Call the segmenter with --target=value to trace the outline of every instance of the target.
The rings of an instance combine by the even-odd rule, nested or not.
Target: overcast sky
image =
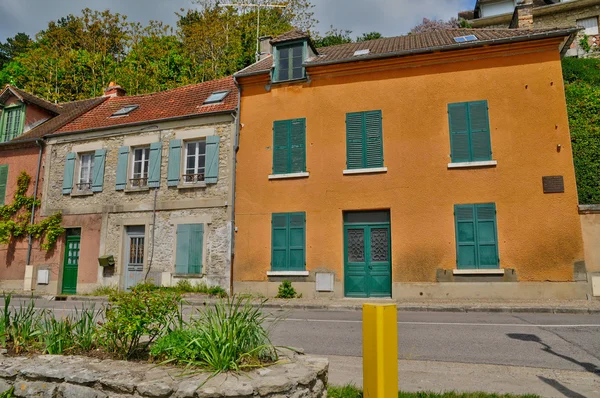
[[[457,15],[458,11],[474,7],[475,0],[311,0],[315,7],[315,16],[319,21],[318,30],[325,34],[331,24],[337,28],[352,30],[353,36],[372,31],[379,31],[385,36],[394,36],[404,34],[425,17],[432,19],[446,19]],[[47,26],[48,22],[70,14],[78,14],[80,10],[87,7],[98,10],[108,9],[128,16],[130,20],[146,23],[151,19],[160,20],[174,26],[177,19],[174,13],[182,8],[195,7],[191,0],[0,0],[0,40],[3,41],[19,32],[25,32],[32,36]],[[237,0],[231,2],[243,2]]]

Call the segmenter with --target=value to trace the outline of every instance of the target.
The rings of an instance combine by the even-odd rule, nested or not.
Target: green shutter
[[[286,213],[272,214],[272,255],[271,262],[272,270],[277,271],[286,271],[289,263],[288,258],[288,229],[289,215]]]
[[[499,264],[498,252],[496,210],[495,204],[491,203],[492,204],[479,204],[475,206],[477,223],[478,263],[478,267],[484,269],[489,269],[498,268]]]
[[[305,213],[289,213],[289,264],[287,269],[291,271],[305,271]]]
[[[191,228],[189,224],[180,224],[177,226],[176,237],[176,263],[175,272],[178,274],[187,274],[189,267],[190,240],[191,232]]]
[[[284,174],[289,173],[290,167],[290,150],[289,135],[291,121],[288,120],[284,121],[275,121],[273,125],[273,174]]]
[[[22,134],[24,129],[25,124],[26,110],[26,106],[24,103],[20,108],[19,123],[18,127],[13,138],[14,138]]]
[[[456,104],[449,104],[448,109],[450,129],[451,151],[451,158],[453,163],[464,162],[468,162],[471,160],[469,127],[468,116],[468,103],[458,103]]]
[[[8,170],[9,166],[7,165],[0,165],[0,206],[3,206],[5,203],[8,175]]]
[[[26,105],[20,105],[18,106],[13,106],[5,108],[2,113],[1,123],[1,127],[2,133],[0,139],[1,142],[9,141],[17,137],[22,133],[25,120],[25,115]]]
[[[204,224],[189,224],[190,236],[189,250],[188,271],[191,274],[201,274],[202,270],[203,239],[204,229]]]
[[[169,144],[168,173],[167,186],[176,186],[179,184],[181,175],[181,156],[182,140],[177,139],[175,140],[171,140]]]
[[[162,152],[162,142],[155,142],[150,144],[149,167],[148,182],[148,186],[152,188],[156,188],[160,187],[161,172]]]
[[[127,175],[129,155],[129,146],[123,146],[119,148],[117,168],[116,175],[116,190],[124,190],[127,186]]]
[[[365,167],[368,168],[374,168],[383,167],[383,155],[382,132],[382,112],[380,111],[369,111],[364,113],[365,149],[365,160],[366,158]]]
[[[471,161],[480,161],[491,160],[491,146],[490,131],[488,115],[488,105],[487,101],[479,101],[477,102],[472,102],[468,104],[469,114],[469,123],[471,139]]]
[[[497,268],[499,263],[498,258],[498,251],[496,217],[495,204],[478,204],[476,205],[455,205],[456,245],[457,243],[457,265],[458,269],[484,269]]]
[[[347,169],[359,169],[365,167],[365,163],[363,150],[364,148],[363,125],[363,112],[357,113],[347,113],[346,118],[347,157]]]
[[[205,180],[205,184],[216,184],[218,180],[219,168],[219,152],[220,136],[207,136],[206,139],[206,157]]]
[[[306,260],[306,249],[305,212],[298,213],[280,213],[272,215],[272,256],[271,265],[273,271],[304,271]]]
[[[290,173],[305,172],[306,170],[306,119],[295,119],[290,121],[290,157],[291,166],[289,170]]]
[[[72,152],[67,154],[65,163],[64,172],[62,191],[63,194],[71,194],[73,185],[73,181],[74,173],[75,166],[76,154]]]
[[[106,149],[95,150],[94,159],[93,171],[92,190],[94,192],[101,192],[103,188],[104,172],[105,167],[105,163]]]

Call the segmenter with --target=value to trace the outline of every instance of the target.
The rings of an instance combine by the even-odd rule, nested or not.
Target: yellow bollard
[[[397,308],[395,304],[363,304],[363,389],[365,398],[398,398],[398,355]]]

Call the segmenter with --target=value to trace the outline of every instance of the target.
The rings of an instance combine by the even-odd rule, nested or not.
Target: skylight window
[[[353,56],[357,56],[368,55],[370,53],[370,49],[366,49],[362,50],[358,50],[354,52]]]
[[[133,111],[138,108],[139,108],[139,105],[128,105],[123,107],[111,115],[111,117],[125,116],[130,114]]]
[[[227,95],[228,95],[230,91],[216,91],[218,92],[213,92],[203,103],[204,105],[209,104],[213,104],[222,102]]]
[[[479,39],[474,35],[468,35],[466,36],[454,37],[455,42],[460,43],[473,41],[477,41]]]

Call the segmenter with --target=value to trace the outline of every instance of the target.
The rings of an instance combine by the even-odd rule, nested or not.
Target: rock
[[[297,383],[296,381],[288,379],[285,375],[278,375],[276,376],[268,376],[259,378],[252,380],[252,384],[257,391],[260,396],[265,396],[271,394],[275,394],[288,391],[289,390],[296,387]]]
[[[196,390],[195,395],[195,397],[200,398],[216,398],[221,396],[218,391],[216,387],[205,387],[203,386]]]
[[[312,397],[315,398],[321,398],[324,390],[325,390],[325,386],[323,382],[319,379],[318,378],[315,384],[312,389]]]
[[[290,398],[309,398],[311,397],[311,393],[309,389],[299,389],[291,395]]]
[[[103,375],[99,373],[91,370],[84,369],[75,372],[65,376],[64,380],[69,383],[85,385],[90,385],[100,380]]]
[[[127,373],[119,375],[114,375],[107,377],[106,376],[100,379],[101,384],[109,389],[119,392],[133,394],[135,387],[140,381],[132,378]]]
[[[200,379],[187,380],[180,383],[178,388],[176,392],[171,396],[174,398],[191,398],[195,397],[195,393],[198,388],[203,384],[206,378]]]
[[[139,394],[145,397],[157,397],[161,398],[170,396],[173,390],[171,386],[167,383],[159,380],[155,381],[148,381],[138,384],[136,388]]]
[[[29,379],[46,379],[52,381],[63,381],[65,377],[73,372],[72,368],[60,366],[53,365],[55,366],[47,365],[38,364],[22,369],[19,373],[23,376]]]
[[[56,389],[56,384],[47,382],[27,381],[19,380],[14,385],[14,395],[17,397],[27,397],[50,398],[54,398],[55,393]]]
[[[0,395],[5,392],[9,390],[12,386],[12,384],[4,380],[0,379]]]
[[[105,398],[108,396],[100,391],[98,391],[88,387],[80,386],[64,383],[58,387],[59,398]]]

